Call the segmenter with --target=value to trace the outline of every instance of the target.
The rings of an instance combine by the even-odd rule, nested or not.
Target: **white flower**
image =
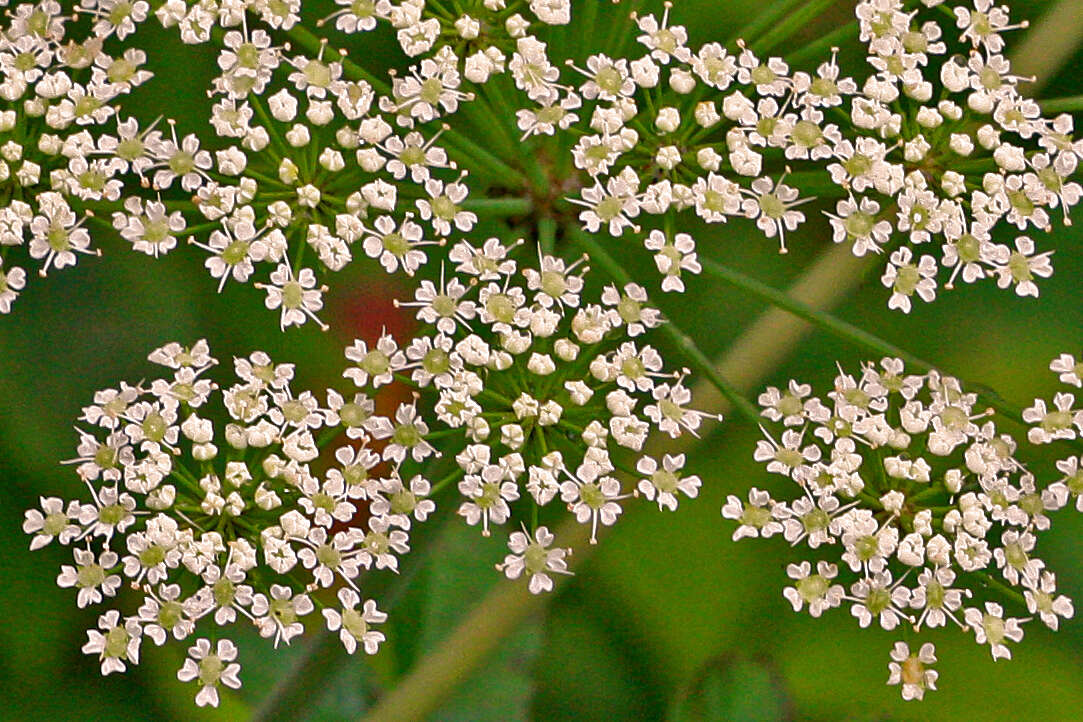
[[[525,572],[528,578],[528,588],[533,595],[552,590],[553,584],[552,573],[571,574],[567,567],[566,557],[571,554],[571,550],[558,547],[549,549],[555,538],[544,525],[535,530],[532,539],[525,529],[510,534],[508,545],[511,553],[506,556],[502,564],[497,565],[497,569],[505,574],[508,579],[518,579]]]
[[[783,531],[783,525],[778,519],[778,515],[781,511],[767,492],[752,487],[748,495],[749,502],[746,506],[737,496],[731,495],[727,496],[727,502],[722,508],[721,513],[724,518],[739,521],[741,525],[733,532],[732,540],[737,541],[745,537],[762,537],[766,538]]]
[[[889,664],[889,678],[886,684],[893,685],[902,684],[901,693],[904,700],[922,700],[926,690],[935,690],[938,673],[927,666],[937,663],[934,644],[925,642],[916,653],[911,653],[909,646],[904,642],[900,641],[895,643],[890,656],[892,660]]]
[[[845,591],[841,585],[832,583],[838,572],[836,565],[821,561],[817,562],[816,573],[812,574],[811,565],[807,560],[798,564],[788,564],[787,569],[787,576],[794,581],[794,586],[783,589],[783,595],[791,604],[795,612],[800,612],[806,604],[811,617],[820,617],[824,610],[840,606]]]
[[[142,632],[138,619],[133,617],[122,621],[117,610],[109,610],[98,618],[98,630],[87,630],[88,640],[81,649],[84,654],[97,654],[101,662],[101,671],[103,675],[126,670],[126,663],[139,664],[139,651],[142,639]]]
[[[685,454],[672,455],[664,454],[660,468],[656,459],[647,456],[640,458],[635,469],[648,477],[638,481],[637,490],[653,502],[657,495],[657,502],[660,509],[676,510],[678,501],[676,493],[679,491],[689,498],[696,498],[701,482],[698,476],[681,476],[679,472],[683,468],[685,461]]]
[[[978,608],[968,608],[965,612],[965,621],[974,630],[976,642],[980,644],[989,644],[994,661],[1001,658],[1011,659],[1011,652],[1006,643],[1008,641],[1019,643],[1023,637],[1023,631],[1020,625],[1020,620],[1012,618],[1004,619],[1002,606],[993,602],[985,602],[985,612]]]
[[[323,307],[322,294],[327,290],[327,286],[317,288],[315,274],[311,268],[302,268],[295,279],[292,269],[287,262],[279,265],[270,277],[271,284],[256,284],[257,288],[265,289],[267,293],[265,304],[269,310],[281,309],[280,328],[284,331],[287,326],[303,324],[307,319],[311,319],[323,330],[329,328],[314,314]]]
[[[385,639],[385,635],[380,631],[373,629],[371,625],[382,623],[387,620],[387,614],[378,610],[375,601],[371,599],[365,600],[360,611],[356,606],[362,602],[360,595],[352,589],[344,588],[338,591],[338,598],[342,606],[341,610],[326,608],[322,610],[329,631],[333,632],[338,631],[340,639],[348,653],[353,654],[356,650],[359,641],[367,654],[375,654],[379,646]]]
[[[210,705],[217,708],[219,701],[218,686],[223,685],[232,689],[240,689],[241,683],[238,674],[241,668],[235,661],[238,652],[236,646],[229,639],[219,639],[212,652],[211,640],[200,638],[188,651],[188,655],[176,677],[183,682],[199,681],[200,687],[195,699],[197,706]]]
[[[273,637],[275,648],[281,640],[286,643],[303,632],[304,627],[298,618],[309,613],[315,608],[308,595],[302,594],[295,595],[289,587],[273,583],[270,588],[270,596],[259,594],[254,595],[251,610],[261,636],[266,638]]]

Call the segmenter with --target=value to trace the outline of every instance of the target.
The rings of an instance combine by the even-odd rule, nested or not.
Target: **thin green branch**
[[[762,37],[749,45],[758,53],[764,54],[769,52],[787,41],[807,26],[828,8],[836,4],[838,0],[811,0],[806,5],[787,15],[785,19],[775,25]]]
[[[915,370],[926,373],[938,367],[890,342],[821,310],[814,309],[783,292],[711,259],[703,259],[701,263],[705,274],[722,281],[793,315],[845,341],[879,355],[898,357]],[[979,398],[1007,418],[1023,425],[1022,408],[1006,400],[992,389],[941,369],[946,373],[959,378],[964,388],[977,393]]]
[[[528,214],[533,208],[532,200],[526,198],[467,198],[461,204],[462,208],[484,216],[497,217],[516,216]]]
[[[755,407],[728,381],[720,374],[711,361],[698,347],[693,339],[676,325],[672,320],[668,319],[659,327],[660,331],[670,338],[687,356],[691,366],[699,373],[703,374],[733,407],[753,424],[759,423],[759,414]],[[632,278],[593,236],[581,232],[574,235],[577,243],[587,250],[593,262],[604,268],[609,275],[623,286],[633,282]]]
[[[759,10],[753,19],[737,31],[732,37],[730,43],[731,45],[740,39],[752,43],[756,38],[769,29],[783,17],[805,0],[778,0]]]

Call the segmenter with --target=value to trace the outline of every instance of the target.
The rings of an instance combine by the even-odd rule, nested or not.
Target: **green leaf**
[[[503,536],[488,539],[481,537],[479,530],[460,524],[451,524],[433,542],[436,548],[417,588],[411,591],[424,599],[417,624],[399,626],[400,633],[411,627],[417,630],[419,655],[434,648],[442,639],[494,584],[510,584],[493,568],[506,552]],[[461,684],[432,718],[444,722],[511,722],[528,719],[533,689],[531,671],[542,642],[540,622],[531,621],[509,638],[492,658]]]
[[[766,664],[748,659],[733,658],[715,660],[708,664],[678,698],[668,717],[671,722],[749,722],[781,719],[787,716],[787,701],[776,676]]]

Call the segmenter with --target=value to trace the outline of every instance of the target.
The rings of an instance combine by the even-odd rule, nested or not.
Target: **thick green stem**
[[[1083,111],[1083,95],[1078,96],[1066,97],[1052,99],[1040,100],[1039,104],[1044,114],[1051,115],[1061,113],[1066,113],[1079,112]]]

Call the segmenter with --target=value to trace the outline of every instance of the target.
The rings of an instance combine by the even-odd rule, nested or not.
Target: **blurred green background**
[[[793,613],[781,594],[785,563],[801,558],[782,541],[730,543],[732,528],[718,513],[726,494],[769,483],[750,455],[758,432],[736,417],[709,435],[689,458],[705,482],[700,497],[668,515],[645,503],[633,505],[542,615],[533,619],[433,717],[448,720],[780,719],[1083,719],[1083,620],[1069,620],[1056,635],[1033,623],[1011,662],[993,663],[987,651],[953,629],[933,637],[940,658],[941,688],[922,703],[902,703],[897,689],[884,686],[893,633],[861,630],[843,608],[818,621]],[[96,391],[151,372],[146,353],[167,341],[207,338],[220,360],[261,348],[299,366],[299,379],[311,389],[331,382],[340,367],[341,349],[354,337],[397,322],[389,299],[406,294],[366,258],[338,276],[325,317],[333,329],[323,334],[310,325],[281,335],[276,314],[262,308],[262,293],[231,283],[220,297],[202,266],[204,254],[183,246],[158,263],[112,242],[101,259],[80,257],[78,267],[32,281],[10,316],[0,317],[0,480],[8,499],[0,508],[0,683],[3,689],[0,719],[238,719],[246,717],[305,653],[305,641],[271,655],[261,640],[240,639],[244,687],[216,712],[193,707],[194,689],[175,681],[184,645],[143,646],[144,662],[127,674],[100,678],[96,662],[78,651],[97,613],[75,609],[73,593],[56,588],[55,578],[69,551],[54,546],[30,555],[20,527],[24,512],[40,495],[83,496],[73,470],[56,462],[73,456],[77,438],[71,424]],[[1056,379],[1045,369],[1051,357],[1083,348],[1083,228],[1078,225],[1039,239],[1039,248],[1055,247],[1055,276],[1041,284],[1041,300],[1022,300],[993,288],[962,288],[906,316],[886,311],[886,295],[874,272],[840,308],[838,315],[1024,405],[1035,395],[1050,396]],[[452,628],[497,576],[491,569],[501,545],[469,533],[440,533],[436,549],[416,563],[388,624],[390,641],[376,659],[353,658],[312,682],[305,708],[315,720],[356,717],[366,703]],[[746,222],[697,232],[700,251],[776,286],[785,287],[830,243],[816,219],[791,238],[792,253],[783,257]],[[663,299],[668,313],[712,356],[721,353],[764,307],[700,276],[681,300]],[[201,113],[214,56],[205,49],[175,51],[170,41],[152,54],[152,67],[170,79],[142,90],[135,112],[167,105],[184,127]],[[790,377],[829,385],[836,360],[853,369],[867,354],[815,332],[765,381],[781,385]],[[1082,516],[1066,509],[1040,545],[1064,592],[1083,602]],[[729,35],[763,6],[758,0],[681,0],[674,21],[688,23],[694,44]],[[1077,55],[1042,92],[1047,97],[1083,94],[1083,58]],[[842,1],[803,33],[807,40],[847,19],[852,3]],[[1038,18],[1051,2],[1011,2],[1014,17]],[[627,255],[633,275],[655,278],[647,255]],[[382,56],[390,50],[385,38],[374,36],[362,52]],[[142,33],[148,45],[163,37],[149,26]]]

